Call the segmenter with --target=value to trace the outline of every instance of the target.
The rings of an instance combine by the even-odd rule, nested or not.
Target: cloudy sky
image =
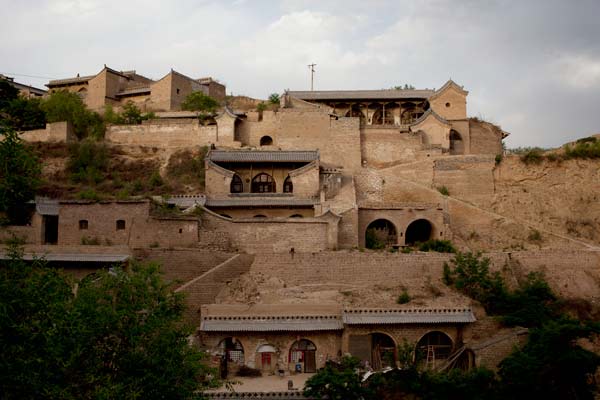
[[[308,89],[310,84],[309,63],[317,63],[315,89],[378,89],[408,83],[420,88],[438,88],[450,77],[468,90],[468,113],[497,123],[510,133],[509,146],[556,146],[572,139],[600,132],[600,0],[487,1],[313,0],[160,1],[156,0],[0,0],[3,18],[0,28],[0,72],[12,74],[20,82],[41,86],[51,79],[98,73],[104,64],[119,70],[134,69],[150,78],[160,78],[172,68],[192,77],[213,76],[226,84],[228,93],[264,98],[275,91]]]

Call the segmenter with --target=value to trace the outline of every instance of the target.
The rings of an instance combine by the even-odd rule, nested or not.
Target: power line
[[[23,77],[35,78],[46,79],[59,79],[54,77],[39,76],[31,75],[21,74],[10,72],[6,72],[0,71],[1,74],[8,75]]]

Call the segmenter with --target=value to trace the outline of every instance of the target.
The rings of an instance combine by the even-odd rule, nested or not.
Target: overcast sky
[[[492,121],[511,133],[507,146],[556,146],[573,139],[600,132],[600,1],[502,1],[298,0],[268,1],[238,0],[234,1],[82,0],[0,0],[3,17],[0,26],[0,72],[13,74],[17,81],[41,87],[51,79],[98,73],[105,64],[117,70],[134,69],[150,78],[160,78],[173,69],[195,78],[211,76],[225,83],[228,93],[262,98],[285,89],[306,90],[311,86],[307,64],[316,63],[315,89],[378,89],[408,83],[418,88],[440,88],[449,77],[468,90],[468,114]]]

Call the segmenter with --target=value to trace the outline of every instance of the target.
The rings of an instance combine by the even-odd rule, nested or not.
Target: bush
[[[269,97],[269,103],[276,105],[279,105],[280,101],[280,97],[279,94],[275,93],[272,93]]]
[[[365,239],[365,244],[367,248],[376,250],[380,250],[385,248],[386,247],[385,243],[378,238],[374,230],[369,228],[366,232]]]
[[[164,182],[159,172],[160,171],[154,171],[151,176],[150,175],[149,182],[150,186],[154,188],[162,186],[164,183]]]
[[[204,160],[209,147],[203,146],[200,150],[198,155],[194,156],[193,152],[189,150],[180,150],[171,155],[166,170],[167,177],[174,178],[186,184],[198,183],[200,187],[204,187],[205,173],[205,165]]]
[[[499,165],[502,161],[503,159],[503,155],[501,154],[497,154],[495,157],[495,165]]]
[[[258,112],[262,112],[266,110],[267,108],[267,104],[263,103],[265,102],[260,102],[257,106],[257,110]]]
[[[449,196],[449,191],[447,187],[445,186],[439,186],[441,187],[437,187],[438,192],[445,196]]]
[[[402,293],[399,296],[397,300],[397,303],[400,304],[405,304],[409,302],[410,302],[411,298],[407,290],[405,288]]]
[[[520,158],[523,163],[528,164],[538,164],[542,162],[544,158],[543,154],[543,150],[539,148],[530,148],[526,150],[521,154]]]
[[[588,138],[584,138],[577,141],[574,147],[568,146],[565,147],[565,158],[570,159],[574,158],[591,159],[595,159],[600,158],[600,141],[593,137]]]
[[[89,237],[85,236],[81,238],[81,245],[100,245],[99,239],[96,237]]]
[[[100,201],[101,199],[100,195],[93,189],[89,188],[84,190],[83,190],[78,193],[77,196],[78,199],[85,200]]]
[[[542,241],[542,237],[541,233],[537,230],[536,231],[535,229],[531,231],[528,237],[529,241],[538,242]]]
[[[69,159],[67,165],[67,169],[71,174],[71,180],[77,183],[81,183],[96,184],[100,182],[104,179],[104,174],[108,166],[108,150],[105,145],[90,139],[87,139],[77,143],[72,144],[69,148]]]
[[[449,240],[441,240],[433,239],[420,244],[419,249],[421,251],[428,252],[430,251],[442,253],[456,253],[457,251],[456,249]]]

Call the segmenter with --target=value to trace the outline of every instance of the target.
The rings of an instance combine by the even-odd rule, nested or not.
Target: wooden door
[[[313,350],[306,350],[304,356],[305,360],[304,361],[304,372],[307,373],[312,373],[316,372],[316,362],[315,351]]]

